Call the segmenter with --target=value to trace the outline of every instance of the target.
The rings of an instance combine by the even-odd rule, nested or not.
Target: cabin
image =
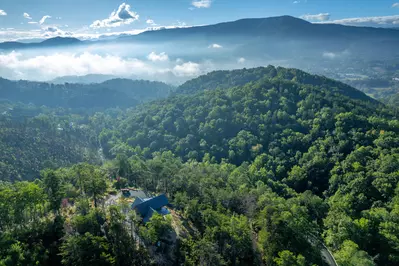
[[[143,218],[143,222],[145,223],[149,221],[154,213],[156,212],[162,215],[170,214],[166,207],[169,203],[167,197],[163,194],[160,195],[155,197],[149,198],[144,198],[136,197],[135,200],[131,206],[131,208],[137,212]]]

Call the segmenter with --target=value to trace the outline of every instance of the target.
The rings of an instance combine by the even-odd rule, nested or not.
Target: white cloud
[[[237,62],[241,64],[245,63],[246,61],[246,59],[242,57],[238,59]]]
[[[392,8],[399,8],[399,1],[398,3],[394,3],[392,6]]]
[[[209,8],[211,6],[212,2],[212,0],[200,0],[196,1],[193,1],[192,4],[195,8]]]
[[[6,16],[7,14],[5,11],[0,9],[0,16]]]
[[[50,26],[52,27],[42,27],[41,29],[27,30],[19,30],[12,28],[8,28],[5,30],[0,30],[0,42],[9,41],[17,41],[35,39],[44,39],[59,36],[67,37],[71,37],[74,35],[73,33],[64,31],[54,26]],[[37,22],[31,21],[27,22],[30,24],[37,24]]]
[[[71,32],[67,32],[62,30],[55,26],[49,26],[42,29],[44,30],[43,37],[48,38],[59,36],[66,37],[74,36],[73,35]]]
[[[332,52],[324,52],[323,55],[324,58],[331,59],[335,59],[337,56],[338,55]]]
[[[51,32],[57,32],[58,30],[58,28],[56,27],[49,27],[45,28],[46,31]]]
[[[149,19],[148,20],[147,18],[146,23],[153,26],[158,25],[153,21],[155,20]]]
[[[217,49],[223,48],[224,47],[220,45],[215,43],[215,44],[210,45],[208,48],[212,48]]]
[[[117,27],[120,26],[124,24],[129,24],[139,19],[139,15],[136,13],[130,10],[131,6],[125,3],[123,3],[119,6],[118,10],[112,12],[109,17],[103,20],[97,20],[93,22],[90,26],[92,28]]]
[[[37,24],[39,22],[33,21],[29,21],[28,24]]]
[[[177,20],[176,24],[174,24],[178,26],[176,27],[187,27],[187,23],[186,22]]]
[[[28,31],[12,30],[7,30],[3,29],[1,30],[0,31],[0,40],[1,42],[6,41],[14,41],[20,39],[29,39],[41,37],[41,30]]]
[[[29,15],[29,14],[25,12],[24,14],[23,12],[23,17],[30,20],[31,19],[33,18]]]
[[[30,79],[34,76],[36,79],[43,80],[51,79],[55,77],[69,75],[103,74],[122,75],[129,75],[133,73],[138,75],[152,73],[153,69],[140,60],[133,58],[122,59],[121,57],[110,55],[106,55],[102,56],[86,52],[81,54],[61,53],[57,53],[46,56],[42,55],[29,58],[25,58],[22,53],[13,52],[6,54],[0,54],[0,74],[8,73],[8,76],[15,78]]]
[[[314,15],[308,14],[301,16],[301,18],[306,20],[313,21],[328,21],[330,18],[330,14],[328,13],[322,13]]]
[[[156,52],[152,52],[147,56],[148,60],[155,62],[158,61],[164,62],[162,61],[168,61],[169,59],[168,55],[164,52],[163,52],[159,54],[154,53]]]
[[[399,25],[399,15],[394,15],[392,16],[388,16],[368,17],[348,18],[344,19],[328,21],[327,23],[341,24],[348,25]]]
[[[52,17],[48,15],[47,15],[44,16],[40,19],[39,24],[41,25],[48,19]]]
[[[200,65],[196,63],[194,63],[190,61],[191,62],[188,62],[178,65],[175,66],[172,71],[173,73],[174,74],[179,77],[189,77],[198,76],[201,72]]]
[[[117,55],[103,54],[99,51],[71,52],[64,52],[48,53],[45,55],[34,55],[30,52],[14,52],[0,53],[0,76],[11,79],[22,79],[43,81],[52,79],[61,76],[75,75],[80,76],[90,74],[98,74],[113,75],[123,77],[132,77],[151,80],[157,80],[171,82],[182,82],[215,69],[215,66],[210,62],[205,61],[201,63],[168,61],[166,66],[157,62],[145,61],[132,57],[125,57],[122,55]]]

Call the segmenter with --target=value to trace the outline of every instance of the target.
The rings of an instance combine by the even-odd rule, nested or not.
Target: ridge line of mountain
[[[397,29],[385,28],[365,27],[351,26],[338,24],[320,23],[312,23],[299,18],[285,15],[281,16],[261,18],[245,18],[232,21],[222,22],[208,25],[169,29],[163,28],[156,30],[148,30],[136,35],[118,35],[113,39],[109,40],[101,39],[83,40],[73,37],[63,37],[59,36],[52,38],[46,39],[40,42],[29,42],[27,43],[15,41],[0,42],[0,50],[53,47],[55,46],[80,45],[91,43],[103,43],[117,41],[135,40],[139,41],[147,38],[156,36],[165,37],[164,35],[182,34],[182,33],[195,35],[200,33],[213,34],[220,34],[219,31],[223,31],[223,34],[240,34],[260,36],[267,33],[263,28],[278,34],[286,34],[295,33],[310,37],[309,33],[323,35],[342,29],[342,35],[347,31],[352,31],[359,34],[381,33],[382,34],[392,34],[399,39],[399,32]],[[339,37],[339,33],[338,35],[329,37]]]

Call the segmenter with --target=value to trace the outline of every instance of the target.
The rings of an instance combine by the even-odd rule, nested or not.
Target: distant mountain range
[[[66,76],[58,77],[52,80],[47,81],[50,83],[56,84],[73,83],[84,84],[101,83],[106,81],[109,80],[119,78],[116,76],[111,75],[93,74],[87,74],[89,75],[79,76]]]
[[[79,39],[70,37],[56,37],[48,39],[47,39],[41,42],[34,42],[30,43],[20,42],[6,42],[0,43],[0,49],[6,50],[19,49],[41,48],[55,47],[58,46],[74,45],[82,43]]]
[[[140,65],[124,66],[124,72],[129,78],[155,80],[166,82],[172,84],[180,84],[194,77],[215,70],[228,70],[246,67],[266,66],[270,64],[285,67],[302,69],[310,72],[324,75],[337,79],[344,80],[347,73],[360,74],[364,77],[380,78],[381,74],[388,73],[387,78],[391,80],[398,64],[399,58],[399,33],[398,29],[348,26],[333,24],[319,24],[288,16],[244,19],[212,25],[147,31],[137,35],[122,35],[111,39],[85,40],[57,37],[38,43],[0,42],[0,51],[16,51],[24,49],[38,49],[37,54],[60,52],[70,52],[77,56],[86,51],[104,58],[109,54],[117,57],[122,61],[127,60],[140,62],[148,68],[142,72]],[[84,77],[63,77],[50,81],[54,83],[98,83],[114,77],[109,75],[101,76],[92,75]],[[19,74],[16,70],[4,67],[0,75],[17,80]],[[53,75],[34,76],[23,70],[23,78],[41,80],[57,77]],[[164,53],[166,60],[152,59],[148,56],[154,52],[158,54]],[[106,72],[99,68],[95,73],[121,73],[111,67]],[[20,54],[19,60],[23,60],[36,52]],[[90,73],[95,67],[85,69],[85,73]]]
[[[126,35],[120,36],[113,40],[81,41],[75,38],[66,38],[58,37],[46,40],[39,43],[31,43],[9,42],[0,43],[0,49],[17,49],[40,48],[59,46],[84,45],[89,43],[126,42],[200,42],[212,43],[216,42],[238,44],[242,45],[241,51],[248,51],[248,46],[257,52],[263,48],[278,50],[275,46],[283,43],[282,48],[294,48],[296,49],[284,52],[293,53],[325,50],[328,51],[343,51],[347,49],[352,49],[363,52],[369,52],[380,48],[384,54],[384,49],[396,47],[399,43],[399,33],[397,29],[381,28],[347,26],[334,24],[316,24],[300,19],[289,16],[283,16],[279,17],[244,19],[212,25],[183,28],[165,29],[159,30],[147,31],[137,35]]]
[[[374,37],[383,38],[390,38],[399,39],[398,33],[388,28],[359,27],[353,26],[348,26],[336,24],[323,24],[313,23],[297,18],[289,16],[282,16],[280,17],[243,19],[231,22],[226,22],[213,25],[202,26],[186,28],[166,29],[157,31],[147,31],[135,36],[129,36],[123,37],[124,39],[147,40],[162,39],[189,38],[193,37],[210,38],[218,38],[222,39],[229,36],[266,37],[270,38],[275,37],[285,37],[286,39],[309,38],[318,38],[325,37],[329,39],[349,38],[353,40],[359,38],[365,38],[370,39]]]

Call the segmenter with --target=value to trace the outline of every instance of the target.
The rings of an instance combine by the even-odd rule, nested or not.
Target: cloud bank
[[[156,52],[152,52],[146,57],[151,61],[155,62],[159,61],[163,62],[164,61],[168,61],[169,59],[168,55],[164,52],[163,52],[159,54],[154,53]]]
[[[102,54],[94,52],[87,52],[77,53],[61,52],[45,55],[38,55],[32,56],[30,53],[14,52],[0,54],[0,76],[11,79],[20,79],[44,81],[53,79],[57,77],[73,75],[80,76],[90,74],[98,74],[111,75],[125,77],[133,77],[142,79],[157,80],[171,82],[184,81],[215,69],[215,66],[210,62],[194,62],[190,61],[186,62],[182,60],[176,61],[169,60],[168,56],[164,53],[157,54],[152,52],[148,57],[149,61],[131,57],[123,57],[118,55]],[[160,60],[164,64],[159,64]]]
[[[139,19],[139,15],[136,13],[130,10],[131,6],[125,3],[122,3],[117,10],[112,12],[108,18],[101,20],[97,20],[93,22],[90,26],[92,28],[104,28],[117,27],[125,24],[129,24]]]
[[[190,62],[183,63],[174,67],[172,72],[177,76],[180,77],[192,77],[200,75],[201,71],[200,65],[196,63],[194,63],[190,61]]]
[[[330,19],[330,14],[328,13],[319,13],[321,14],[316,14],[314,15],[308,14],[301,16],[301,18],[306,20],[313,21],[326,21]]]
[[[151,71],[150,67],[140,60],[133,58],[122,59],[121,57],[112,55],[102,55],[85,52],[80,54],[66,53],[57,53],[46,56],[42,55],[26,58],[22,53],[14,52],[6,54],[0,54],[0,75],[6,73],[14,78],[23,79],[29,79],[35,76],[39,79],[46,80],[54,78],[59,76],[72,75],[101,74],[122,75],[129,75],[133,72],[137,74],[146,74]]]
[[[326,23],[331,23],[349,25],[360,25],[358,26],[375,24],[378,25],[399,25],[399,15],[394,15],[392,16],[385,16],[369,17],[365,17],[351,18],[336,20],[329,21]]]
[[[43,28],[44,32],[42,36],[46,38],[50,38],[58,36],[65,37],[70,37],[74,35],[70,32],[64,31],[55,26],[50,26],[48,27]]]

